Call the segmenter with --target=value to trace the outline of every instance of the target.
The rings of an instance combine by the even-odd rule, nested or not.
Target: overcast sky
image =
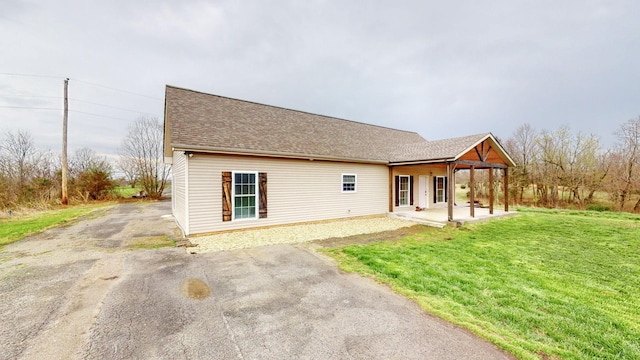
[[[143,114],[163,119],[164,84],[272,105],[412,131],[430,140],[488,132],[506,140],[520,124],[529,123],[535,128],[553,130],[565,124],[575,132],[598,135],[606,148],[614,143],[613,131],[628,119],[640,116],[640,0],[432,1],[349,1],[345,0],[257,1],[203,1],[185,0],[35,1],[1,0],[0,11],[0,131],[30,130],[38,147],[60,152],[64,78],[69,78],[69,151],[87,146],[102,154],[116,154],[129,124]]]

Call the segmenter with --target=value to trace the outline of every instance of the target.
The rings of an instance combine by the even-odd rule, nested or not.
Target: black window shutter
[[[395,206],[399,206],[399,176],[395,176],[395,192],[394,190],[395,196]]]
[[[437,178],[435,175],[433,178],[433,202],[434,204],[437,203]]]
[[[446,203],[448,200],[448,195],[449,191],[448,184],[448,177],[444,177],[444,187],[445,185],[444,194],[444,199]]]
[[[259,218],[267,218],[267,173],[262,173],[262,171],[259,175]]]
[[[232,176],[231,172],[222,172],[222,221],[231,221],[232,216],[231,205],[232,202],[231,195]]]
[[[413,205],[414,203],[414,191],[413,187],[414,181],[414,176],[410,176],[409,186],[410,194],[410,205]]]

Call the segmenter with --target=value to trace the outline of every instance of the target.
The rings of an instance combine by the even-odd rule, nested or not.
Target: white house
[[[491,133],[434,141],[428,141],[415,133],[203,93],[167,85],[165,98],[164,147],[165,162],[172,164],[172,206],[175,219],[185,235],[342,218],[383,214],[419,207],[424,208],[449,207],[449,220],[453,220],[453,181],[448,181],[458,169],[504,169],[504,181],[508,183],[508,167],[516,165]]]

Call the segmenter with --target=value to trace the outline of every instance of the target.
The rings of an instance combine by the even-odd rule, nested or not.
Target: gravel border
[[[248,248],[267,245],[299,243],[332,238],[346,237],[355,235],[375,233],[413,226],[415,222],[384,217],[338,220],[320,223],[297,225],[287,225],[255,230],[236,231],[212,235],[189,238],[190,242],[198,245],[187,249],[191,253],[201,253]]]

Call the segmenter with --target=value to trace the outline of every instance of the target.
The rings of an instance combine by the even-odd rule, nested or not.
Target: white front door
[[[423,208],[427,208],[428,206],[428,176],[420,175],[419,178],[418,204],[419,207]]]

